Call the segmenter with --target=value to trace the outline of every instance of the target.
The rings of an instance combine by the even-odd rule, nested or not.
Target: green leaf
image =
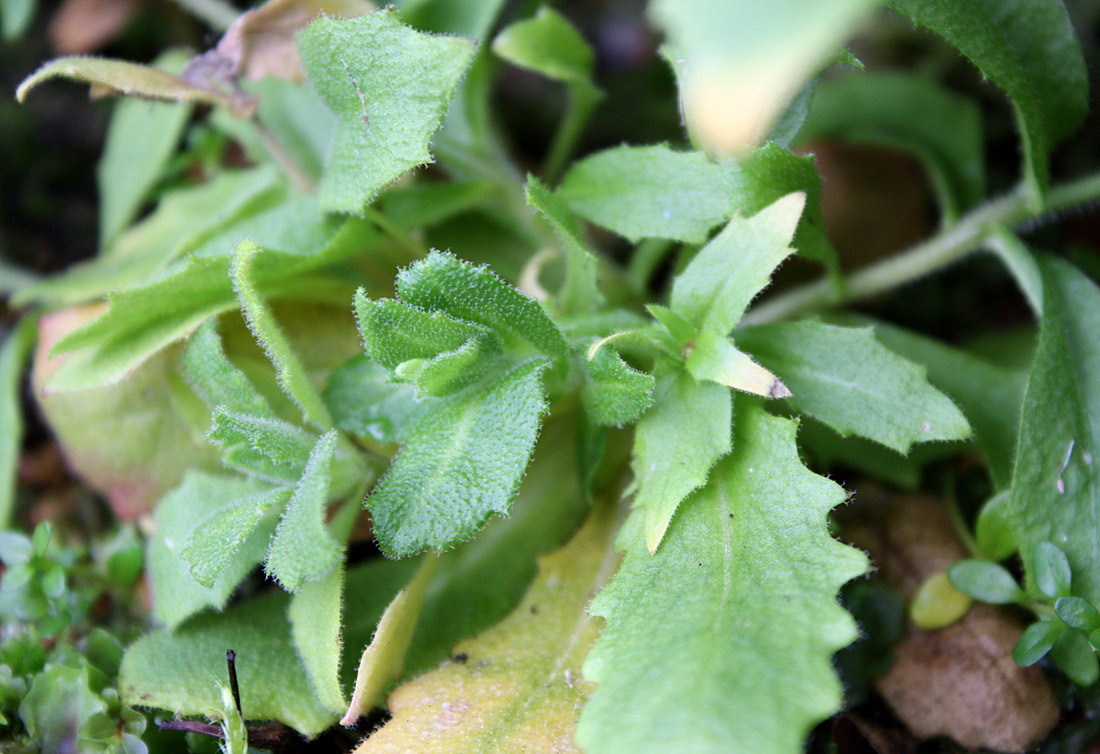
[[[588,417],[597,424],[604,426],[620,426],[633,422],[653,403],[654,376],[633,369],[610,347],[598,349],[593,357],[585,361],[586,380],[582,389],[582,401]]]
[[[206,588],[213,588],[233,561],[234,557],[267,514],[284,506],[291,494],[288,490],[276,489],[257,494],[218,510],[200,522],[195,528],[180,553],[180,557],[190,565],[190,573],[194,580]]]
[[[243,170],[221,171],[205,183],[165,193],[152,213],[124,233],[95,259],[69,267],[63,275],[46,279],[22,291],[12,300],[18,303],[37,301],[57,305],[82,303],[146,281],[156,273],[232,225],[284,201],[286,193],[284,182],[274,166],[269,165]],[[125,102],[140,107],[161,106],[140,102]]]
[[[975,526],[975,537],[980,553],[985,560],[999,561],[1008,558],[1019,549],[1013,525],[1006,513],[1006,508],[1010,503],[1011,489],[1005,489],[996,493],[987,500],[980,510]]]
[[[440,124],[452,95],[474,52],[471,40],[421,33],[399,23],[396,11],[386,9],[351,19],[319,18],[297,37],[303,63],[312,84],[339,121],[318,190],[321,209],[358,213],[380,190],[412,168],[432,162],[428,141]]]
[[[1027,627],[1016,644],[1013,651],[1013,659],[1018,666],[1027,667],[1035,664],[1048,653],[1063,631],[1063,624],[1056,620],[1042,620],[1034,623]]]
[[[455,647],[453,660],[395,690],[388,703],[394,717],[359,748],[359,754],[388,751],[414,750],[424,754],[463,751],[533,751],[576,752],[570,744],[578,712],[591,694],[592,685],[580,679],[581,663],[599,634],[599,622],[585,611],[592,592],[600,588],[613,571],[617,558],[610,546],[616,520],[606,504],[593,513],[589,523],[562,549],[539,560],[539,574],[520,604],[504,621],[482,634]]]
[[[597,259],[585,242],[576,219],[568,205],[534,176],[528,175],[525,193],[527,203],[538,211],[551,225],[565,251],[565,282],[558,296],[559,308],[564,315],[595,310],[603,300],[597,285]],[[543,7],[541,11],[552,12]]]
[[[392,557],[408,556],[428,548],[444,550],[472,536],[492,513],[506,514],[531,455],[545,403],[539,375],[548,365],[541,359],[519,365],[491,384],[439,401],[438,407],[417,420],[407,431],[401,453],[365,503],[372,513],[375,531],[381,549]]]
[[[738,350],[728,338],[709,331],[704,331],[690,348],[690,352],[685,361],[686,370],[697,380],[704,380],[769,398],[782,398],[790,396],[790,392],[784,384],[770,372],[757,364],[746,354]]]
[[[593,74],[595,55],[593,49],[570,22],[558,12],[543,4],[534,16],[511,24],[500,32],[492,41],[492,52],[515,66],[538,73],[548,78],[565,82],[588,82]]]
[[[959,2],[955,0],[889,0],[888,6],[949,41],[975,64],[983,74],[1004,89],[1013,102],[1023,143],[1025,180],[1040,205],[1047,188],[1049,155],[1058,142],[1073,132],[1082,122],[1088,109],[1088,78],[1084,59],[1064,4],[1058,0],[979,0],[975,2]]]
[[[602,151],[576,162],[564,177],[558,193],[577,214],[636,243],[645,238],[666,238],[691,243],[703,243],[707,238],[708,232],[731,215],[734,208],[726,191],[721,169],[699,152],[676,152],[663,145],[643,147],[620,146]]]
[[[198,328],[188,341],[180,356],[180,369],[189,385],[211,410],[223,405],[231,412],[263,418],[274,419],[275,415],[267,402],[255,389],[244,374],[227,360],[216,327],[216,320],[210,320]]]
[[[804,206],[805,196],[792,193],[749,218],[736,217],[694,257],[687,267],[673,282],[670,300],[671,309],[688,319],[696,328],[726,336],[741,318],[752,299],[770,282],[771,274],[792,251],[789,245]]]
[[[964,416],[949,399],[929,384],[925,369],[895,354],[877,342],[872,328],[845,328],[814,321],[804,321],[761,326],[738,330],[737,343],[780,377],[793,394],[791,401],[796,408],[826,424],[842,435],[856,434],[878,442],[905,455],[914,443],[935,440],[956,440],[970,437],[971,430]]]
[[[22,81],[16,92],[17,101],[23,102],[28,92],[44,81],[60,77],[88,83],[94,88],[106,90],[110,93],[177,102],[187,102],[223,106],[242,117],[250,113],[254,103],[246,98],[231,98],[214,89],[201,87],[158,69],[120,60],[82,56],[73,56],[55,59],[44,65]]]
[[[439,311],[429,311],[395,300],[368,300],[362,288],[356,292],[353,303],[365,351],[375,362],[395,372],[397,379],[415,384],[420,395],[441,397],[455,393],[486,372],[494,363],[502,350],[501,341],[482,325],[453,318]]]
[[[668,362],[660,361],[655,370],[656,384],[653,405],[637,422],[631,465],[634,476],[632,488],[637,490],[632,507],[644,514],[646,546],[651,553],[656,551],[677,509],[690,493],[704,484],[714,463],[731,450],[732,402],[729,389],[712,383],[698,383],[687,372]]]
[[[231,252],[243,236],[266,248],[256,261],[251,275],[257,290],[265,296],[291,296],[316,300],[333,294],[332,286],[309,273],[325,265],[345,259],[368,248],[379,235],[364,220],[354,219],[343,222],[320,214],[313,200],[296,200],[253,217],[215,237],[156,280],[109,296],[109,309],[97,319],[62,339],[54,348],[56,353],[80,350],[67,360],[48,385],[51,391],[72,391],[109,384],[117,381],[163,347],[182,338],[207,319],[237,306],[229,274]]]
[[[1088,687],[1094,684],[1100,677],[1100,663],[1087,638],[1078,631],[1069,630],[1061,632],[1050,650],[1050,655],[1056,666],[1065,673],[1068,678],[1079,686]]]
[[[985,196],[984,142],[980,107],[972,99],[953,93],[931,78],[901,71],[867,71],[830,78],[817,87],[808,117],[798,136],[798,144],[803,145],[822,139],[839,139],[853,143],[878,145],[909,152],[920,160],[928,174],[946,222],[953,221],[962,212],[979,203]]]
[[[1052,600],[1070,595],[1072,575],[1068,560],[1062,550],[1048,542],[1042,542],[1035,548],[1031,570],[1037,589]]]
[[[991,604],[1010,604],[1020,601],[1025,596],[1013,577],[1006,569],[999,565],[988,561],[970,559],[956,562],[949,568],[948,573],[951,582],[957,589],[979,601]]]
[[[183,103],[155,103],[132,99],[124,99],[116,103],[106,134],[104,150],[97,169],[97,183],[100,201],[100,248],[109,248],[121,231],[129,225],[160,178],[175,151],[193,108]],[[186,55],[180,52],[168,52],[161,56],[151,65],[170,74],[177,74],[186,62]]]
[[[25,32],[33,17],[37,4],[37,0],[1,0],[0,5],[0,30],[5,41],[17,40]]]
[[[325,512],[329,493],[332,463],[337,441],[337,432],[333,429],[318,440],[311,453],[307,464],[272,539],[266,556],[265,571],[276,578],[286,591],[297,592],[304,582],[318,580],[330,571],[340,560],[341,550],[329,533],[325,525]]]
[[[355,357],[333,372],[323,396],[338,428],[357,437],[368,437],[383,443],[397,443],[407,427],[432,406],[429,401],[417,401],[412,385],[390,382],[388,371],[364,355]]]
[[[946,571],[941,571],[923,581],[910,602],[909,614],[915,626],[923,630],[935,630],[954,624],[966,614],[972,603],[972,599],[952,585]]]
[[[1093,533],[1100,524],[1100,288],[1067,263],[1051,258],[1041,258],[1044,308],[1039,338],[1024,397],[1011,499],[1006,512],[1016,532],[1025,566],[1030,568],[1040,542],[1055,542],[1067,557],[1074,576],[1074,592],[1092,602],[1100,601],[1100,540]],[[1029,584],[1036,577],[1028,571]]]
[[[379,198],[378,208],[385,216],[399,227],[408,230],[431,227],[469,211],[485,206],[490,202],[497,190],[493,184],[485,180],[470,180],[441,183],[431,182],[420,182],[409,185],[401,184],[387,191]]]
[[[62,751],[77,746],[77,730],[94,715],[106,711],[106,702],[92,690],[88,666],[74,667],[58,664],[49,666],[35,676],[19,706],[19,716],[32,740],[36,741],[44,751]]]
[[[245,319],[257,340],[275,367],[279,385],[284,391],[300,407],[304,420],[323,429],[332,428],[332,419],[300,360],[283,333],[262,296],[258,293],[253,278],[254,259],[264,250],[255,242],[243,240],[233,253],[230,274],[235,292]]]
[[[1014,233],[1002,226],[995,226],[985,242],[987,247],[1003,264],[1016,281],[1036,317],[1041,318],[1043,306],[1043,288],[1042,277],[1037,261],[1028,248]]]
[[[338,713],[344,708],[345,700],[340,681],[341,645],[343,618],[343,597],[345,581],[345,567],[343,561],[321,579],[303,584],[288,604],[287,614],[295,649],[309,679],[311,687],[322,705],[331,712]],[[334,516],[330,528],[332,537],[341,547],[345,546],[361,509],[360,502],[358,498],[348,500]]]
[[[353,696],[345,714],[341,720],[342,725],[351,726],[379,702],[381,694],[400,676],[431,578],[438,564],[438,556],[429,554],[422,561],[410,583],[398,593],[387,607],[380,620],[370,644],[364,649],[358,666]]]
[[[222,460],[228,466],[276,484],[294,483],[298,481],[306,466],[315,442],[314,437],[300,428],[276,418],[267,418],[233,412],[224,406],[219,406],[213,413],[212,426],[207,436],[209,440],[223,451]]]
[[[840,0],[823,4],[807,0],[782,0],[765,3],[729,3],[722,0],[651,0],[648,13],[655,26],[666,34],[665,57],[672,61],[679,80],[681,111],[691,139],[711,153],[741,155],[762,142],[790,102],[816,73],[836,58],[837,49],[857,30],[861,21],[876,5],[870,0]]]
[[[470,265],[447,253],[432,251],[427,258],[398,273],[397,292],[403,301],[430,311],[442,311],[460,319],[481,323],[501,334],[510,334],[525,340],[550,357],[561,356],[567,352],[568,344],[562,332],[536,301],[524,295],[498,277],[486,267]]]
[[[608,622],[584,666],[584,678],[598,685],[577,726],[577,744],[589,754],[629,751],[638,754],[666,752],[670,741],[686,752],[800,753],[808,730],[839,708],[843,694],[831,663],[831,654],[857,637],[855,622],[835,601],[840,586],[868,569],[865,555],[830,538],[825,516],[848,496],[839,486],[808,471],[800,461],[795,443],[796,423],[768,415],[754,399],[741,397],[732,454],[716,466],[706,487],[685,502],[658,552],[651,556],[645,545],[645,526],[640,510],[630,516],[617,542],[627,552],[619,571],[588,609]]]
[[[1054,605],[1055,612],[1064,623],[1072,628],[1078,629],[1088,633],[1100,629],[1100,611],[1088,601],[1078,597],[1067,596],[1057,599]]]
[[[976,441],[986,459],[994,484],[1003,491],[1011,484],[1012,470],[1016,452],[1015,437],[1019,430],[1020,410],[1026,376],[1022,371],[1004,368],[939,342],[882,322],[859,318],[839,320],[852,325],[873,325],[877,340],[894,352],[927,368],[928,381],[956,402],[973,428]]]
[[[0,530],[8,527],[15,504],[17,470],[22,449],[23,432],[22,397],[23,380],[27,360],[33,346],[37,331],[36,317],[26,316],[6,333],[0,345],[0,426],[5,428],[0,434]]]
[[[244,717],[253,720],[275,719],[285,723],[307,736],[315,736],[332,724],[336,716],[325,708],[310,685],[307,674],[295,652],[286,613],[290,595],[275,589],[258,598],[230,608],[223,614],[208,614],[199,616],[173,631],[159,630],[140,638],[127,649],[120,671],[119,693],[125,703],[163,709],[181,714],[206,715],[221,707],[220,686],[225,678],[226,648],[234,648]]]
[[[152,614],[155,620],[171,629],[195,613],[207,607],[222,608],[241,579],[262,559],[274,524],[257,526],[232,557],[230,562],[212,588],[204,587],[192,577],[190,565],[180,556],[200,524],[215,513],[264,492],[268,487],[258,481],[189,472],[181,484],[162,499],[154,515],[155,530],[147,549],[147,566],[153,604]],[[221,650],[224,659],[224,645]]]

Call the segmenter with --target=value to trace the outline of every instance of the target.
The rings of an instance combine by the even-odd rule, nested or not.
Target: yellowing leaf
[[[599,633],[602,623],[588,616],[587,603],[615,569],[618,559],[610,547],[615,523],[612,510],[603,505],[595,510],[588,522],[563,549],[540,560],[540,573],[522,602],[506,620],[478,637],[459,644],[451,661],[399,688],[389,699],[393,719],[359,746],[355,754],[487,752],[580,752],[571,742],[576,721],[594,686],[580,678],[580,666]]]
[[[686,369],[698,380],[707,380],[750,393],[770,398],[782,398],[791,396],[790,390],[772,373],[758,364],[748,355],[740,351],[726,338],[707,331],[700,335],[685,362]]]

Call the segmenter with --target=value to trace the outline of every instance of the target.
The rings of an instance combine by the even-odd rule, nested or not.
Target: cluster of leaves
[[[140,738],[146,726],[146,717],[121,701],[116,686],[124,648],[117,635],[91,623],[92,605],[109,593],[122,596],[140,577],[142,568],[141,542],[131,532],[123,531],[99,547],[94,561],[82,547],[51,545],[52,527],[42,522],[30,538],[11,531],[0,532],[0,559],[5,567],[0,585],[0,617],[6,630],[0,644],[0,735],[20,752],[73,750],[127,754],[144,754],[148,750]]]
[[[1064,9],[1056,0],[892,2],[892,8],[953,43],[1012,98],[1024,143],[1024,174],[1018,191],[986,204],[979,115],[972,103],[915,74],[853,72],[818,85],[819,74],[837,61],[860,65],[839,48],[873,7],[869,0],[817,3],[650,2],[650,18],[665,33],[692,148],[621,145],[567,163],[597,102],[593,51],[563,15],[545,7],[478,46],[495,26],[501,3],[417,3],[372,12],[355,2],[272,0],[236,20],[216,49],[187,63],[167,55],[156,67],[84,58],[56,59],[25,80],[18,97],[54,76],[166,102],[122,101],[114,113],[100,173],[104,190],[100,256],[58,277],[21,289],[12,301],[42,315],[34,381],[40,404],[76,470],[126,512],[152,515],[145,560],[155,628],[103,666],[98,645],[10,672],[28,737],[50,749],[28,700],[61,695],[80,707],[80,738],[101,740],[106,719],[123,721],[105,746],[136,748],[144,719],[125,704],[220,719],[232,751],[245,746],[241,720],[278,720],[309,738],[384,703],[394,715],[359,751],[578,746],[586,751],[799,751],[808,732],[842,705],[832,654],[857,638],[856,622],[835,600],[842,585],[868,570],[866,556],[831,537],[826,518],[849,494],[804,464],[799,445],[822,469],[837,460],[890,480],[916,444],[937,442],[945,454],[973,435],[997,492],[979,518],[976,538],[994,560],[1021,553],[1029,581],[1055,610],[1025,634],[1017,659],[1036,662],[1049,647],[1066,674],[1086,682],[1080,631],[1100,629],[1100,540],[1094,535],[1100,426],[1100,289],[1071,264],[1031,253],[1009,230],[1014,223],[1100,195],[1095,181],[1050,187],[1048,154],[1085,116],[1085,66]],[[875,321],[842,316],[781,321],[805,305],[834,303],[896,285],[985,244],[1002,256],[1041,319],[1039,343],[1027,379],[936,341]],[[900,146],[926,163],[945,220],[942,236],[887,265],[845,279],[823,225],[821,179],[812,160],[789,147],[826,135]],[[499,59],[565,85],[569,106],[537,177],[517,178],[488,116],[493,68]],[[62,561],[53,560],[36,544],[5,544],[4,598],[41,632],[59,632],[69,619]],[[215,107],[206,124],[239,143],[252,163],[165,194],[141,216],[198,103]],[[777,268],[795,252],[825,267],[826,279],[796,297],[749,309]],[[0,354],[0,373],[12,396],[34,331],[31,317]],[[950,572],[955,585],[984,600],[1006,571],[962,562]],[[583,220],[638,245],[625,269],[589,242]],[[226,649],[236,650],[242,694],[239,716],[219,682]],[[383,559],[349,560],[363,507]],[[257,565],[281,587],[233,601]],[[664,297],[650,285],[672,246],[680,247]],[[963,113],[950,127],[911,112]],[[19,446],[0,446],[9,470]],[[438,170],[407,176],[438,157]],[[108,689],[117,667],[120,701]]]

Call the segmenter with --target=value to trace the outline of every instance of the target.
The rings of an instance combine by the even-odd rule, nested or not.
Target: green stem
[[[785,319],[841,305],[882,293],[930,274],[957,261],[981,247],[998,226],[1016,226],[1029,221],[1040,221],[1065,209],[1100,198],[1100,172],[1051,189],[1044,210],[1037,212],[1030,207],[1029,193],[1021,189],[978,207],[939,234],[892,257],[859,270],[848,278],[843,293],[837,296],[828,280],[821,280],[778,295],[751,310],[742,321],[747,325]]]
[[[241,13],[223,0],[176,0],[177,4],[218,31],[225,32]]]
[[[301,192],[312,195],[316,190],[316,184],[300,167],[269,130],[261,123],[257,117],[252,117],[251,122],[263,144],[291,181]]]
[[[652,276],[674,245],[672,241],[665,239],[651,238],[639,243],[629,261],[626,276],[635,289],[641,292],[646,292]]]
[[[405,230],[376,209],[368,205],[363,211],[364,217],[376,225],[389,237],[411,254],[409,261],[423,258],[427,256],[428,250]]]
[[[573,152],[584,127],[596,105],[603,98],[603,93],[588,81],[584,80],[568,84],[568,105],[564,116],[560,122],[552,141],[543,165],[542,174],[545,181],[552,185],[556,183]]]

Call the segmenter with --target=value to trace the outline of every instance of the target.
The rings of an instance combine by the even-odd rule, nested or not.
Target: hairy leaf
[[[246,98],[230,97],[213,88],[200,87],[159,69],[119,60],[79,56],[57,58],[44,65],[21,82],[16,92],[17,99],[22,102],[29,91],[44,81],[60,77],[88,83],[94,88],[113,93],[169,101],[221,105],[243,117],[250,113],[255,103]]]
[[[23,417],[21,405],[21,395],[26,362],[32,350],[38,324],[33,316],[29,316],[22,319],[6,333],[0,344],[0,425],[5,428],[0,435],[0,530],[7,529],[14,508],[16,489],[16,473],[22,448],[23,430]]]
[[[568,344],[557,326],[536,301],[524,295],[498,277],[487,268],[470,265],[449,254],[433,251],[423,260],[399,273],[397,287],[400,298],[406,302],[430,311],[442,311],[458,318],[481,323],[502,334],[508,333],[523,339],[549,356],[561,356],[568,350]]]
[[[1039,341],[1024,397],[1013,484],[1007,515],[1015,530],[1030,582],[1036,577],[1030,571],[1038,544],[1051,541],[1065,552],[1073,572],[1075,594],[1092,602],[1100,602],[1100,542],[1094,533],[1100,525],[1100,291],[1094,283],[1068,263],[1050,258],[1041,258],[1044,308]]]
[[[473,44],[465,38],[426,35],[401,24],[395,11],[386,9],[345,21],[321,17],[297,37],[302,60],[313,86],[338,119],[338,126],[319,187],[319,203],[322,209],[358,213],[385,187],[410,169],[430,162],[429,140],[439,126],[450,99],[473,54]]]
[[[337,432],[332,430],[320,438],[313,448],[301,478],[289,502],[272,539],[266,556],[265,571],[276,578],[286,591],[297,592],[304,582],[318,580],[335,567],[340,558],[341,550],[325,527],[325,512],[330,488],[331,468],[337,444]]]
[[[705,380],[750,393],[771,398],[790,397],[790,392],[784,384],[770,372],[753,361],[751,357],[737,349],[728,338],[706,330],[698,338],[685,361],[685,368],[696,380]]]
[[[980,202],[985,196],[984,142],[980,107],[975,101],[952,92],[930,78],[904,72],[876,71],[852,73],[827,80],[817,88],[809,115],[798,136],[799,144],[809,144],[816,140],[832,138],[858,143],[880,145],[909,152],[921,160],[928,174],[946,221],[953,221],[959,214]]]
[[[262,559],[274,522],[264,526],[257,526],[232,557],[213,587],[204,587],[192,577],[190,565],[181,556],[199,524],[217,512],[263,493],[268,485],[252,480],[189,472],[181,484],[165,496],[157,507],[154,517],[155,531],[147,549],[146,559],[153,604],[153,618],[171,629],[195,613],[207,607],[222,608],[241,579]]]
[[[416,421],[408,430],[401,453],[365,504],[372,512],[376,536],[382,549],[393,558],[409,555],[430,548],[443,551],[470,537],[492,513],[506,513],[529,460],[545,404],[539,377],[548,364],[542,360],[533,360],[516,367],[486,388],[474,387],[461,394],[440,401],[440,406]]]
[[[190,565],[190,572],[195,581],[207,588],[213,588],[229,566],[237,553],[251,534],[270,511],[282,509],[291,493],[283,488],[258,493],[216,511],[196,525],[179,556]]]
[[[1084,59],[1064,4],[1058,0],[979,0],[965,3],[954,0],[889,0],[888,6],[949,41],[973,62],[983,74],[1004,89],[1013,102],[1023,143],[1025,180],[1040,203],[1048,182],[1048,159],[1053,148],[1080,125],[1088,109],[1088,78]]]
[[[248,237],[267,250],[255,262],[252,278],[259,292],[268,297],[282,295],[315,300],[333,296],[332,285],[307,273],[360,252],[379,237],[364,220],[354,219],[343,222],[320,214],[313,200],[297,200],[255,216],[213,238],[156,280],[108,296],[109,308],[102,316],[62,339],[55,347],[57,352],[78,351],[67,360],[50,382],[50,391],[78,390],[114,383],[166,345],[180,339],[204,321],[237,305],[229,274],[231,253],[242,238]]]
[[[803,194],[790,194],[749,218],[736,217],[709,243],[698,253],[685,270],[676,277],[673,283],[670,301],[671,308],[691,322],[697,329],[725,336],[733,329],[752,300],[769,282],[773,271],[793,251],[789,245],[806,200]]]
[[[728,389],[715,383],[698,382],[687,372],[669,362],[661,361],[655,370],[656,382],[653,405],[637,423],[631,466],[634,476],[632,487],[637,490],[633,505],[634,509],[643,513],[646,545],[650,553],[656,552],[678,507],[690,493],[704,484],[714,463],[730,451],[732,411],[731,395]]]
[[[720,0],[650,0],[649,15],[657,28],[665,32],[668,48],[665,55],[673,62],[679,80],[681,108],[689,133],[711,153],[741,155],[762,142],[789,103],[810,79],[827,63],[835,59],[836,52],[875,5],[871,0],[836,0],[824,4],[808,0],[781,0],[765,3],[731,3]]]
[[[972,433],[965,417],[949,399],[929,384],[925,369],[893,353],[877,342],[871,328],[844,328],[815,321],[805,321],[748,328],[737,333],[737,342],[780,376],[793,394],[791,401],[797,409],[825,423],[842,435],[857,434],[880,443],[904,455],[915,442],[965,439]]]
[[[633,369],[610,347],[598,349],[593,357],[585,362],[586,381],[582,390],[582,400],[587,414],[593,422],[605,426],[620,426],[634,421],[652,404],[655,381],[653,376]]]
[[[223,451],[223,462],[230,467],[277,484],[294,483],[298,481],[305,468],[315,441],[313,436],[301,429],[280,419],[233,412],[224,406],[219,406],[214,412],[208,439]]]
[[[564,315],[594,310],[603,300],[597,285],[597,260],[584,241],[578,224],[568,205],[534,176],[528,175],[525,193],[528,204],[537,210],[552,226],[565,251],[565,282],[558,296],[559,307]]]
[[[431,401],[417,401],[412,385],[390,382],[388,370],[360,354],[332,373],[329,383],[323,396],[338,428],[353,435],[370,438],[385,443],[397,443],[404,431],[414,420],[431,407]]]
[[[577,743],[589,754],[608,752],[665,752],[670,745],[695,752],[797,753],[811,727],[837,710],[843,698],[830,655],[856,637],[856,624],[835,601],[840,586],[866,569],[866,556],[831,539],[825,522],[829,510],[847,497],[840,487],[808,471],[800,462],[795,444],[796,423],[768,415],[754,399],[740,398],[733,453],[717,465],[706,487],[686,501],[655,556],[645,547],[645,525],[640,511],[632,514],[618,540],[626,555],[620,570],[589,609],[608,623],[584,665],[584,677],[598,685],[577,726]]]
[[[414,749],[419,752],[490,751],[536,751],[577,752],[571,740],[578,713],[592,692],[592,685],[580,678],[581,663],[599,632],[599,622],[585,611],[592,593],[604,584],[619,560],[610,547],[615,522],[608,505],[600,507],[566,547],[539,560],[539,574],[519,606],[503,622],[475,638],[458,645],[451,661],[395,690],[388,703],[394,718],[359,747],[357,754]]]
[[[180,356],[180,369],[191,388],[199,395],[211,410],[221,405],[235,413],[270,419],[276,418],[268,403],[255,389],[244,374],[227,359],[217,332],[215,320],[210,320],[199,327],[189,339]]]

